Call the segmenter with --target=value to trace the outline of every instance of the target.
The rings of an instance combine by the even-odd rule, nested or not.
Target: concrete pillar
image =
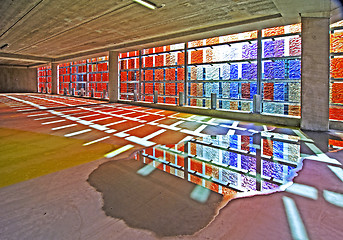
[[[301,58],[302,62],[301,71],[302,78],[301,83],[301,129],[313,131],[328,131],[329,127],[329,76],[330,72],[329,45],[329,29],[330,19],[326,16],[314,17],[314,15],[306,14],[306,18],[302,13],[302,54]]]
[[[51,94],[58,94],[58,68],[57,70],[58,64],[56,63],[51,63],[51,75],[52,87]]]
[[[109,51],[109,75],[108,92],[109,102],[116,102],[118,101],[119,93],[119,83],[118,64],[118,59],[119,53],[115,51]]]

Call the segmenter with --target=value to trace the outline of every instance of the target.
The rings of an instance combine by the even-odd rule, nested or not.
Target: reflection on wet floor
[[[233,191],[237,197],[244,195],[266,193],[277,190],[281,190],[283,185],[290,183],[295,175],[296,171],[300,170],[301,165],[300,148],[300,137],[291,135],[269,132],[263,132],[250,135],[230,135],[208,136],[200,138],[196,138],[175,145],[159,146],[143,150],[136,154],[135,158],[140,161],[148,165],[137,172],[145,177],[155,169],[158,169],[176,176],[223,195],[228,195],[233,196]],[[202,202],[206,202],[206,198],[196,194],[191,196],[196,200]],[[206,191],[202,191],[204,195],[207,195]]]

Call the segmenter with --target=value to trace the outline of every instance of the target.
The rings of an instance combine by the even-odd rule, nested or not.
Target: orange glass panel
[[[330,112],[330,119],[335,120],[337,120],[342,121],[343,119],[343,106],[337,106],[333,107],[330,107],[329,114]]]
[[[343,32],[339,32],[331,34],[330,41],[330,52],[335,53],[339,53],[343,52]]]
[[[343,104],[343,83],[332,83],[331,88],[331,102],[334,103],[338,103]]]
[[[331,59],[331,77],[334,78],[343,78],[343,58],[335,58]]]
[[[280,26],[280,27],[269,28],[265,29],[262,30],[262,35],[265,37],[271,36],[275,36],[285,34],[285,30],[284,26]]]
[[[203,63],[203,50],[200,50],[196,51],[192,51],[191,54],[191,61],[192,65],[194,63]]]
[[[219,37],[213,37],[215,38],[210,38],[206,39],[206,45],[211,45],[220,43],[219,42]]]
[[[196,41],[192,41],[188,43],[188,47],[191,47],[189,48],[193,47],[197,47],[204,46],[204,40],[194,40]]]

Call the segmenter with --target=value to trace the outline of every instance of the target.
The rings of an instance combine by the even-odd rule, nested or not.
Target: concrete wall
[[[27,68],[5,67],[1,67],[0,65],[0,92],[2,93],[21,92],[37,92],[37,70],[34,68]]]

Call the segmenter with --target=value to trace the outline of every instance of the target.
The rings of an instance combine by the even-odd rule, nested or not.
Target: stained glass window
[[[43,93],[51,93],[51,67],[49,66],[45,66],[37,69],[38,83],[38,92]]]
[[[103,57],[88,59],[60,64],[58,65],[59,77],[59,94],[71,94],[74,89],[76,95],[80,95],[83,88],[85,96],[100,98],[108,98],[107,94],[103,95],[105,90],[106,94],[108,90],[108,56]],[[124,63],[126,68],[128,63]]]
[[[343,52],[343,20],[338,22],[331,25],[332,30],[330,36],[330,51],[331,55],[330,74],[331,79],[330,82],[330,119],[332,120],[343,121],[343,56],[341,55]]]
[[[300,86],[301,76],[301,62],[300,58],[301,54],[301,37],[298,35],[301,30],[301,25],[298,24],[266,29],[262,30],[262,81],[263,113],[285,115],[300,116],[300,98],[301,90]]]

